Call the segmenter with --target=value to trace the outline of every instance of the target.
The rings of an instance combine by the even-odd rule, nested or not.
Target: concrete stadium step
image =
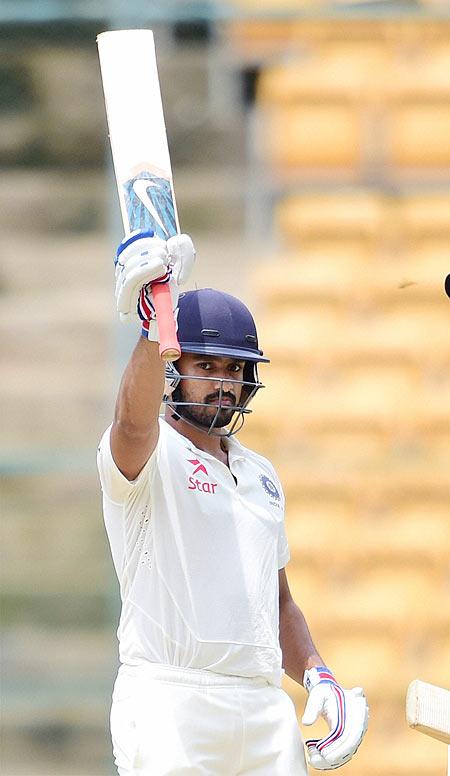
[[[38,236],[47,243],[47,249],[51,254],[53,241],[63,250],[66,241],[65,253],[69,250],[67,236],[79,238],[82,245],[86,245],[92,235],[102,246],[102,250],[112,251],[111,240],[106,234],[107,225],[115,222],[117,241],[121,236],[122,230],[113,174],[103,169],[97,171],[8,170],[3,172],[0,182],[0,225],[6,237],[0,249],[6,263],[6,275],[18,263],[20,268],[31,263],[30,259],[34,254],[34,244]],[[235,159],[224,168],[214,158],[201,166],[188,164],[173,168],[177,203],[183,230],[192,232],[194,239],[197,232],[239,232],[243,225],[243,206],[247,191],[247,177],[244,163],[239,166]],[[23,248],[18,256],[18,234]],[[30,265],[30,273],[38,275]],[[83,261],[81,251],[78,260]]]
[[[2,539],[5,549],[1,572],[3,593],[12,606],[16,597],[39,599],[65,597],[75,599],[106,596],[113,590],[113,572],[102,517],[100,488],[96,468],[96,445],[92,445],[88,460],[81,466],[78,456],[68,447],[53,451],[55,471],[51,474],[38,472],[5,477],[2,486]],[[51,606],[47,616],[52,616]],[[13,613],[9,605],[8,612]]]

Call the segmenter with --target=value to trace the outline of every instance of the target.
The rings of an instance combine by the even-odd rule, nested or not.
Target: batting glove
[[[357,687],[350,690],[343,690],[327,667],[319,666],[305,671],[303,683],[309,694],[302,721],[303,725],[311,725],[321,716],[326,720],[330,733],[322,739],[312,739],[305,741],[311,766],[319,770],[329,770],[338,768],[350,760],[357,750],[367,729],[368,721],[368,707],[362,688]]]
[[[179,293],[179,286],[187,280],[195,260],[195,251],[191,238],[186,235],[177,235],[170,238],[167,242],[155,236],[152,230],[133,232],[121,242],[118,248],[115,261],[116,288],[115,293],[118,312],[122,321],[136,320],[138,316],[142,322],[142,334],[150,340],[159,341],[157,322],[151,289],[153,284],[169,283],[175,319]]]

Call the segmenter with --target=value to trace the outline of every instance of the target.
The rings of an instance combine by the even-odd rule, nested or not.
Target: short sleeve
[[[111,501],[117,504],[123,504],[131,494],[137,492],[148,479],[148,475],[155,461],[159,443],[147,462],[135,480],[129,481],[118,468],[113,458],[111,451],[110,438],[111,426],[109,426],[105,432],[99,444],[97,452],[97,463],[102,490],[104,495]]]

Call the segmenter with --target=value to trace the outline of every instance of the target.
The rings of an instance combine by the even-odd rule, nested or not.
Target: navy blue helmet
[[[174,410],[174,414],[207,432],[222,436],[229,436],[235,433],[242,427],[245,415],[251,412],[247,407],[251,399],[263,385],[258,378],[257,363],[270,362],[259,348],[255,323],[249,310],[240,300],[226,293],[212,289],[206,288],[180,294],[178,314],[178,338],[182,353],[190,353],[208,356],[230,357],[244,362],[243,380],[237,380],[196,377],[179,373],[175,364],[168,362],[166,366],[166,378],[167,388],[164,400]],[[193,402],[183,402],[180,382],[185,379],[210,380],[220,384],[215,416],[207,428],[195,422],[188,409],[194,407]],[[223,383],[235,382],[241,387],[239,404],[233,407],[233,420],[227,429],[222,428],[219,419],[224,408],[221,404]],[[212,406],[208,403],[200,405],[196,402],[195,406]]]

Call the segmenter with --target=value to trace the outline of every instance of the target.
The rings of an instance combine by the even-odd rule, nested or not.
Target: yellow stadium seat
[[[286,380],[295,387],[295,401],[290,409],[291,422],[302,417],[306,412],[309,417],[324,418],[388,418],[394,416],[399,412],[407,412],[415,416],[420,408],[418,404],[427,398],[429,410],[438,409],[440,399],[442,413],[450,412],[450,399],[439,393],[435,399],[436,408],[431,406],[432,392],[424,396],[420,389],[419,376],[416,368],[404,363],[397,363],[393,360],[379,363],[363,359],[349,359],[347,363],[326,369],[311,371],[303,377],[298,369],[285,369],[281,372],[272,374],[270,385],[263,395],[261,404],[268,408],[274,401],[278,408],[274,410],[276,414],[285,412]]]
[[[291,494],[287,504],[286,523],[292,557],[308,554],[310,550],[315,550],[323,548],[324,537],[335,537],[339,544],[342,537],[357,530],[356,510],[357,504],[355,499],[350,494],[340,491],[325,492],[321,490],[317,491],[306,491],[300,490],[295,494]]]
[[[421,238],[440,237],[450,240],[450,190],[423,194],[411,194],[398,200],[398,216],[401,221],[404,232],[414,240]]]
[[[319,236],[316,242],[295,249],[290,246],[278,254],[262,269],[260,265],[254,269],[251,282],[262,308],[274,311],[295,301],[300,304],[307,300],[329,302],[333,300],[345,301],[349,304],[360,303],[373,299],[375,303],[388,298],[403,295],[406,305],[414,298],[432,302],[443,294],[443,284],[450,267],[448,259],[450,240],[436,239],[418,240],[408,249],[379,253],[374,245],[355,240],[326,241]],[[286,283],[286,273],[290,279]]]
[[[306,100],[312,100],[322,103],[338,98],[342,100],[361,100],[365,102],[369,99],[382,72],[386,70],[386,48],[377,42],[350,41],[343,43],[330,42],[314,49],[312,55],[293,58],[268,67],[262,72],[258,86],[257,97],[262,105],[269,104],[273,105],[281,103],[296,104]]]
[[[264,127],[261,137],[261,152],[266,164],[271,165],[281,173],[303,169],[313,170],[318,169],[342,171],[349,180],[359,170],[361,162],[361,116],[353,107],[337,102],[335,104],[317,105],[313,103],[296,106],[281,106],[267,112],[264,118]]]
[[[450,428],[442,422],[433,427],[430,427],[426,436],[426,441],[427,451],[431,464],[438,469],[443,469],[447,466],[447,471],[450,471]]]
[[[394,557],[390,563],[387,559],[374,562],[367,547],[368,554],[365,562],[349,562],[347,567],[332,577],[327,587],[324,606],[321,613],[322,618],[329,618],[340,604],[343,619],[350,623],[358,623],[362,622],[408,626],[412,619],[423,624],[440,621],[445,615],[441,609],[445,599],[444,573],[434,566],[433,559],[414,561],[413,559]],[[360,538],[357,533],[348,541],[359,542]]]
[[[429,558],[436,567],[443,563],[449,550],[448,509],[448,503],[442,499],[440,508],[437,508],[430,496],[429,502],[421,514],[415,514],[413,510],[406,510],[405,514],[401,513],[401,504],[397,507],[398,511],[393,509],[389,513],[389,518],[378,522],[378,529],[375,521],[363,531],[363,541],[372,554],[385,555],[390,555],[394,558],[403,557]]]
[[[281,235],[294,244],[307,245],[314,242],[319,244],[323,241],[338,243],[342,240],[354,240],[356,245],[366,240],[373,240],[377,238],[384,226],[386,215],[384,197],[361,190],[352,192],[341,192],[337,194],[313,194],[287,196],[279,203],[275,216],[277,225]]]
[[[387,130],[388,163],[400,169],[405,168],[434,169],[441,174],[450,168],[450,105],[445,101],[435,103],[414,101],[395,105],[388,113],[386,122]]]
[[[243,61],[257,62],[264,61],[273,56],[285,51],[293,32],[293,21],[289,19],[244,19],[230,22],[227,26],[226,31],[228,40],[239,58]]]
[[[298,354],[303,351],[314,349],[331,341],[336,341],[344,332],[346,311],[342,304],[337,303],[325,305],[312,301],[304,303],[301,307],[295,304],[285,305],[276,316],[271,316],[262,320],[260,325],[261,331],[260,336],[267,352]]]
[[[400,560],[414,557],[418,560],[431,562],[434,568],[441,568],[450,548],[450,534],[448,522],[448,500],[429,492],[426,497],[415,494],[410,496],[378,493],[375,497],[369,492],[358,496],[354,493],[336,490],[313,492],[299,488],[297,492],[289,493],[287,505],[286,522],[292,558],[301,558],[322,551],[324,536],[332,539],[327,551],[330,557],[336,559],[345,554],[349,561],[353,559],[359,564],[364,558]],[[350,468],[353,464],[343,453],[342,457]],[[427,533],[424,538],[424,525]]]
[[[373,311],[373,316],[369,314],[369,318],[367,327],[363,325],[359,331],[367,342],[372,342],[379,347],[385,342],[387,351],[391,348],[404,348],[406,353],[413,353],[416,349],[420,352],[439,353],[444,348],[448,348],[450,343],[450,330],[446,316],[448,309],[447,301],[443,294],[431,302],[412,301],[408,303],[401,296],[391,301],[386,300],[382,310]]]
[[[336,194],[317,193],[285,196],[278,205],[275,214],[276,224],[281,236],[294,247],[311,250],[315,245],[319,251],[324,244],[331,251],[334,246],[347,243],[357,249],[358,244],[362,250],[367,240],[381,242],[389,252],[389,241],[386,245],[386,238],[396,238],[394,245],[395,251],[390,252],[394,259],[398,249],[398,239],[410,238],[412,242],[411,249],[419,238],[440,238],[450,240],[450,193],[446,191],[414,194],[392,198],[362,190],[340,192]]]
[[[381,699],[373,701],[369,698],[371,713],[368,730],[363,743],[353,760],[345,766],[349,776],[442,776],[446,773],[447,761],[446,747],[408,728],[405,718],[405,707],[406,683],[403,687],[403,697],[395,702],[386,702]],[[388,666],[379,666],[377,674],[381,693],[392,680]]]
[[[386,355],[400,353],[413,356],[437,356],[441,353],[449,352],[448,301],[442,292],[442,297],[433,303],[418,301],[405,303],[402,298],[393,302],[385,301],[381,310],[372,302],[365,312],[344,308],[343,305],[311,301],[296,305],[285,305],[277,310],[268,321],[263,319],[260,325],[261,337],[265,351],[269,356],[274,353],[282,359],[315,357],[332,352],[374,354],[384,351]]]
[[[422,650],[417,657],[417,663],[415,666],[415,674],[425,681],[443,686],[450,689],[450,628],[447,617],[445,626],[440,630],[436,629],[430,633],[430,640],[422,639]],[[448,595],[443,601],[443,605],[447,607],[447,613],[449,608]]]
[[[344,686],[362,685],[370,699],[371,694],[378,696],[383,693],[388,696],[398,690],[398,684],[406,685],[408,675],[404,663],[403,645],[399,635],[395,638],[382,627],[374,632],[363,625],[358,628],[341,627],[337,621],[329,624],[328,633],[317,631],[320,636],[320,650],[322,655]],[[385,670],[391,679],[391,684],[380,688],[380,672]]]
[[[403,56],[397,56],[394,67],[390,70],[389,78],[384,81],[388,95],[405,98],[450,98],[450,47],[449,38],[445,41],[439,40],[435,41],[431,39]]]
[[[323,595],[326,589],[324,576],[319,568],[309,565],[294,564],[290,562],[286,569],[287,578],[292,595],[297,602],[299,606],[312,607],[319,596]]]
[[[344,305],[339,299],[325,304],[319,301],[306,301],[301,304],[288,303],[267,319],[262,319],[260,326],[261,338],[267,353],[275,353],[287,359],[296,356],[318,355],[333,351],[344,353],[382,353],[386,355],[401,352],[405,355],[423,354],[434,355],[448,351],[450,339],[450,330],[448,326],[448,301],[443,293],[431,302],[412,299],[407,302],[399,289],[398,297],[381,300],[374,300],[361,308]]]
[[[448,238],[412,238],[409,245],[405,246],[404,250],[387,254],[380,259],[374,270],[374,288],[384,289],[387,293],[390,289],[393,294],[401,292],[405,295],[405,304],[413,297],[427,297],[431,303],[443,294],[443,287],[444,279],[449,270],[448,256],[450,245],[450,234]]]

